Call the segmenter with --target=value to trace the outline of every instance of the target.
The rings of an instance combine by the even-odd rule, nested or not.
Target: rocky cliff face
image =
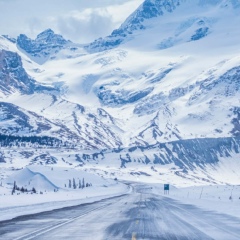
[[[22,34],[17,38],[17,46],[21,49],[25,51],[28,55],[36,60],[40,63],[42,63],[48,59],[52,54],[56,54],[57,53],[66,45],[71,42],[69,41],[64,39],[61,35],[57,34],[56,34],[50,29],[48,29],[37,35],[36,39],[33,40],[27,37],[26,35]]]
[[[157,173],[163,176],[170,173],[179,177],[191,180],[192,181],[201,181],[207,183],[216,183],[216,178],[223,182],[227,182],[229,179],[223,179],[221,175],[217,177],[216,169],[221,168],[221,172],[229,172],[235,175],[235,171],[232,167],[230,163],[228,168],[228,162],[234,161],[237,167],[239,165],[239,161],[235,158],[240,154],[240,139],[238,138],[201,139],[183,140],[153,145],[146,147],[135,147],[124,149],[116,149],[111,151],[107,150],[86,155],[79,155],[79,159],[84,162],[87,158],[91,163],[91,161],[100,163],[102,159],[105,161],[110,160],[114,157],[115,161],[116,167],[125,168],[125,171],[131,171],[131,169],[137,169],[136,166],[139,166],[138,170],[132,170],[131,175],[140,176],[142,175],[151,177],[151,171],[153,175]],[[211,172],[215,172],[214,176],[211,176]],[[148,170],[147,174],[143,169]],[[172,176],[171,181],[175,178]]]
[[[0,52],[0,86],[1,92],[7,95],[16,91],[21,93],[30,94],[34,92],[35,85],[35,81],[31,78],[28,75],[24,69],[22,65],[22,62],[20,56],[16,53],[8,51],[2,50]]]
[[[28,75],[23,67],[21,57],[15,52],[8,51],[4,50],[0,50],[0,87],[1,93],[5,95],[9,95],[15,92],[18,92],[22,94],[32,94],[36,91],[44,91],[44,90],[48,91],[55,90],[51,87],[47,87],[38,83],[32,78]]]

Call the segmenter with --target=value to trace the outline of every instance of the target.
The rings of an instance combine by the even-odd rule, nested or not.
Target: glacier
[[[85,164],[102,164],[96,160],[99,154],[102,161],[107,161],[110,167],[111,157],[118,168],[129,168],[133,162],[137,166],[174,165],[176,170],[169,168],[176,175],[178,171],[184,178],[195,171],[207,171],[208,166],[215,167],[229,159],[237,159],[239,155],[239,142],[238,138],[240,133],[239,102],[240,54],[235,50],[240,48],[240,31],[237,27],[240,21],[240,7],[239,0],[180,0],[176,1],[166,0],[146,0],[126,20],[123,24],[110,35],[85,45],[73,43],[50,29],[40,33],[34,41],[22,33],[16,40],[6,35],[0,37],[0,123],[2,136],[16,137],[13,143],[14,147],[18,146],[17,141],[24,141],[24,137],[39,137],[56,139],[56,145],[66,148],[78,149],[70,157],[69,165],[76,163],[85,166]],[[47,164],[62,161],[60,157],[56,157],[57,153],[52,151],[53,159],[46,152],[39,155],[30,155],[29,163],[41,163],[41,155],[50,160]],[[3,151],[1,157],[5,163],[9,163],[9,154]],[[135,148],[142,152],[139,157],[132,156],[135,152],[127,149]],[[216,183],[209,172],[203,178]],[[25,139],[25,146],[36,148],[29,143],[29,139]],[[89,158],[85,151],[91,151]],[[48,144],[51,149],[55,144]],[[154,154],[149,153],[153,149]],[[91,154],[95,154],[94,160]],[[171,147],[167,148],[168,143]]]

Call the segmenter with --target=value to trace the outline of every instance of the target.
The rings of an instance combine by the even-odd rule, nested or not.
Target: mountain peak
[[[135,12],[136,13],[131,16],[134,17],[140,17],[148,19],[153,17],[157,17],[158,16],[163,15],[164,11],[171,12],[180,4],[180,0],[145,0],[142,4]]]
[[[112,32],[112,34],[104,39],[98,39],[85,48],[91,51],[101,50],[99,51],[110,49],[119,45],[123,42],[126,36],[133,33],[136,29],[137,30],[145,29],[143,22],[148,19],[154,18],[162,15],[166,12],[173,12],[180,3],[181,0],[145,0],[126,20],[120,27]]]
[[[55,35],[55,34],[53,30],[49,28],[49,29],[44,30],[44,31],[37,35],[37,40],[39,38],[51,36]]]
[[[205,15],[207,11],[206,9],[216,7],[230,9],[236,9],[240,7],[240,0],[145,0],[125,21],[119,28],[115,30],[108,36],[104,38],[100,38],[86,46],[86,50],[90,52],[98,52],[110,49],[117,47],[121,44],[130,40],[134,38],[133,34],[137,31],[142,30],[153,27],[155,23],[151,22],[152,18],[164,17],[168,13],[173,14],[181,5],[182,10],[176,14],[182,14],[181,18],[187,17],[185,21],[189,25],[193,18],[192,15],[188,20],[187,11],[191,16],[192,11],[196,11],[196,18],[198,18],[198,15],[202,15],[204,20],[208,18]],[[204,22],[206,26],[201,27],[203,28],[196,29],[197,41],[201,38],[206,36],[209,30],[209,25],[200,19],[199,22]],[[167,45],[173,46],[171,37],[170,37]],[[194,39],[189,40],[195,40],[195,36],[193,36]],[[212,23],[212,20],[207,21]],[[174,20],[174,14],[173,17]]]
[[[160,16],[164,14],[164,12],[173,12],[176,8],[176,7],[180,5],[180,0],[145,0],[135,12],[129,16],[125,22],[121,25],[120,29],[124,29],[126,31],[131,34],[134,30],[140,29],[144,29],[144,25],[140,24],[143,22],[147,19],[149,19]],[[114,35],[114,30],[113,33]]]
[[[46,30],[37,35],[36,39],[33,39],[35,40],[29,38],[25,35],[21,33],[17,39],[17,45],[27,53],[29,54],[29,56],[39,63],[43,63],[44,62],[49,58],[51,54],[55,54],[59,52],[62,48],[63,49],[66,44],[71,43],[70,41],[63,38],[63,36],[54,33],[54,31],[50,29],[46,29]]]

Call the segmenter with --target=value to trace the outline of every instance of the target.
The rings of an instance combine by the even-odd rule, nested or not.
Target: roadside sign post
[[[171,184],[164,184],[164,195],[169,195],[170,185]]]

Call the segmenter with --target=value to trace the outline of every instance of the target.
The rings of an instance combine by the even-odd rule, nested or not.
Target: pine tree
[[[82,190],[85,186],[85,184],[84,179],[83,177],[82,184]]]
[[[12,191],[12,196],[15,192],[16,188],[16,181],[14,181],[14,183]]]
[[[69,178],[69,188],[71,188],[71,180]]]
[[[73,188],[76,189],[76,185],[75,178],[73,178]]]
[[[79,189],[81,189],[82,188],[81,181],[80,179],[79,181]]]
[[[36,193],[36,190],[33,186],[32,191],[34,193]]]

